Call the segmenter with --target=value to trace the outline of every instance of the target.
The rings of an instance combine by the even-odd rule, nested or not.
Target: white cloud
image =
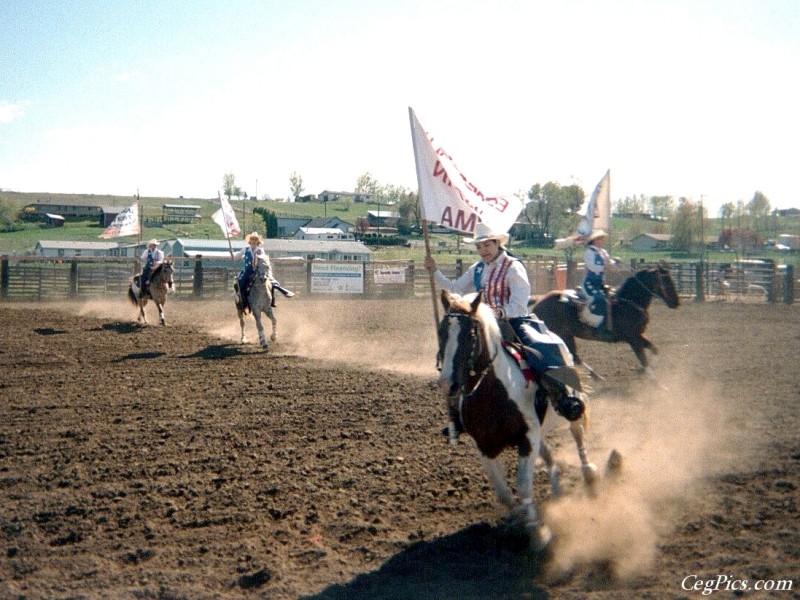
[[[122,72],[118,73],[114,76],[114,80],[120,82],[126,82],[139,79],[141,78],[141,73],[134,71],[129,72]]]
[[[22,105],[15,103],[0,103],[0,123],[9,123],[15,120],[23,117],[25,113]]]

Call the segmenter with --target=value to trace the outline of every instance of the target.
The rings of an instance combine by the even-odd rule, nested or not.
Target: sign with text
[[[403,267],[393,267],[391,268],[376,268],[374,271],[374,280],[376,284],[402,284],[406,283],[406,269]]]
[[[348,264],[334,263],[321,263],[316,261],[311,263],[311,293],[350,294],[364,294],[364,269],[361,263]]]

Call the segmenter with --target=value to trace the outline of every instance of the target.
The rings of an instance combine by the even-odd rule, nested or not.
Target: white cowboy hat
[[[492,240],[496,240],[501,247],[508,242],[510,236],[506,233],[500,233],[492,231],[488,226],[481,222],[479,222],[476,226],[473,238],[465,238],[465,243],[474,243],[476,244],[483,241]]]
[[[596,230],[589,235],[586,241],[588,243],[590,243],[596,239],[603,237],[607,237],[609,235],[603,230]]]
[[[158,245],[159,243],[157,239],[151,239],[147,242],[147,246],[154,245]]]
[[[263,239],[258,232],[253,232],[247,236],[246,239],[247,242],[250,243],[251,239],[255,238],[259,244],[263,243]]]

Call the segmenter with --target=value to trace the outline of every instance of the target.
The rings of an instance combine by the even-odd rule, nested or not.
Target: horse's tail
[[[131,287],[129,287],[128,293],[128,297],[131,303],[138,306],[138,300]]]

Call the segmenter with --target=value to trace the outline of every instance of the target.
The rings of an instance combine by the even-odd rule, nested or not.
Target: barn
[[[301,240],[330,240],[355,241],[355,236],[351,233],[346,233],[337,228],[315,227],[302,227],[294,234],[294,239]]]
[[[372,251],[361,242],[349,241],[265,239],[263,247],[272,259],[291,258],[300,258],[308,260],[347,261],[367,262],[371,260]],[[178,238],[172,242],[167,242],[164,251],[177,257],[194,257],[199,256],[213,258],[224,258],[230,256],[230,252],[228,240],[222,239],[213,240],[205,239]],[[230,246],[234,252],[244,247],[246,243],[244,240],[230,240]]]
[[[671,244],[672,235],[668,234],[663,234],[645,233],[633,237],[630,242],[634,251],[644,251],[665,250],[670,248]]]
[[[73,241],[55,240],[57,241],[46,240],[40,240],[36,245],[34,249],[34,254],[38,256],[49,257],[93,257],[116,256],[132,256],[133,252],[127,253],[128,247],[122,247],[116,242]]]

